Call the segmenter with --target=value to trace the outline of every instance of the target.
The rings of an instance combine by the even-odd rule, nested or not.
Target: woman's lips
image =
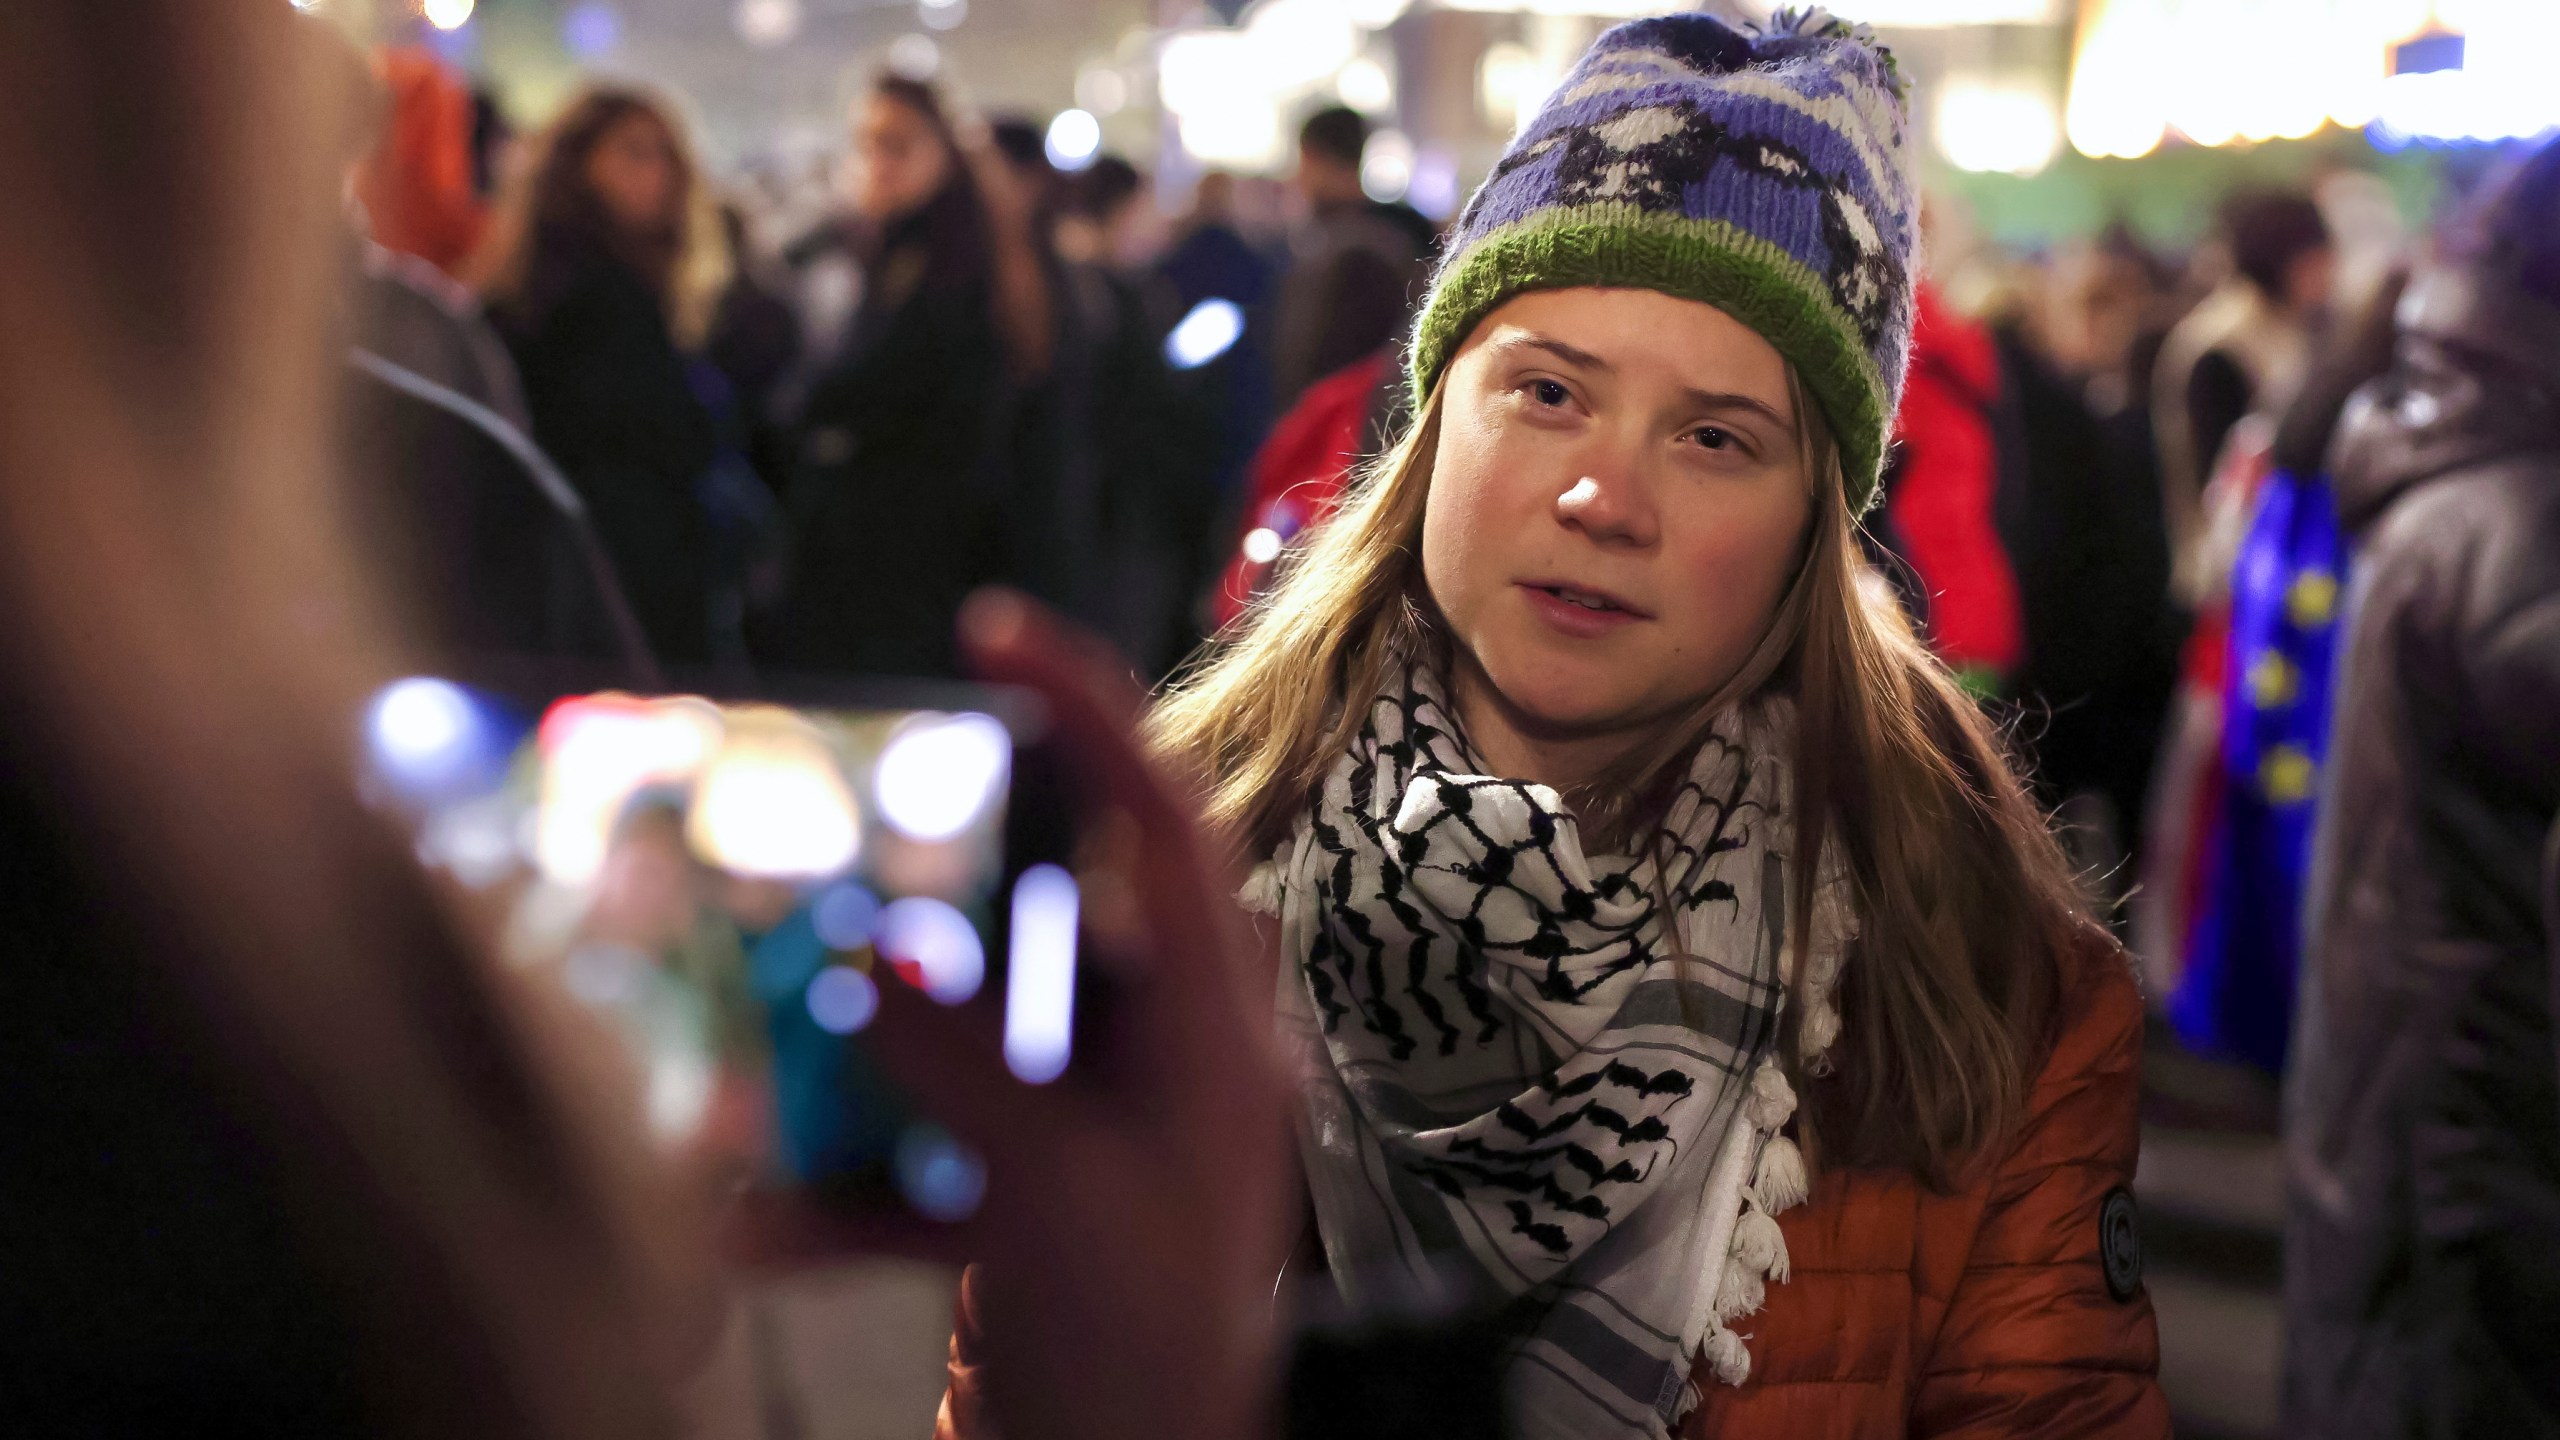
[[[1603,593],[1575,587],[1524,582],[1519,585],[1533,612],[1555,629],[1578,639],[1602,638],[1636,622],[1652,618]]]

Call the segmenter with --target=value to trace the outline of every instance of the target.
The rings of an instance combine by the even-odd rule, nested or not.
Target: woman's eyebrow
[[[1548,353],[1569,364],[1603,374],[1614,373],[1615,367],[1606,359],[1551,337],[1533,334],[1523,334],[1505,338],[1495,343],[1494,348],[1501,351],[1536,350]]]
[[[1717,410],[1740,410],[1755,414],[1782,428],[1790,427],[1793,422],[1777,408],[1759,398],[1739,393],[1710,391],[1689,388],[1685,390],[1685,397],[1695,408]]]

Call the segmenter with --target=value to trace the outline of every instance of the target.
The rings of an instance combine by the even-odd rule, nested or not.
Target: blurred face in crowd
[[[633,112],[606,127],[589,154],[585,169],[586,181],[613,222],[627,231],[647,231],[667,227],[678,208],[683,177],[673,140],[660,120],[643,112]]]
[[[2326,307],[2332,298],[2338,266],[2338,254],[2334,246],[2320,245],[2294,258],[2286,267],[2284,279],[2284,299],[2288,307],[2299,313],[2315,312]]]
[[[876,220],[909,214],[923,207],[944,185],[956,160],[927,118],[908,105],[890,97],[876,94],[864,98],[855,112],[853,130],[855,161],[852,201],[858,214]]]
[[[1786,362],[1762,336],[1714,307],[1648,290],[1580,288],[1522,294],[1488,315],[1448,366],[1441,423],[1423,529],[1424,579],[1457,649],[1458,706],[1479,731],[1479,705],[1493,704],[1512,733],[1568,741],[1621,734],[1635,741],[1688,715],[1741,668],[1771,622],[1800,561],[1813,510]]]

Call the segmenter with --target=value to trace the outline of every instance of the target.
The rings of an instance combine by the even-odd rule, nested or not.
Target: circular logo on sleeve
[[[2100,1254],[2109,1294],[2118,1302],[2128,1302],[2139,1292],[2143,1274],[2143,1259],[2135,1201],[2129,1188],[2120,1185],[2105,1195],[2100,1212]]]

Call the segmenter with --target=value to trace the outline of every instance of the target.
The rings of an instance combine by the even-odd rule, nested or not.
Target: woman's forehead
[[[1561,361],[1635,382],[1751,397],[1783,412],[1788,408],[1787,362],[1767,339],[1724,311],[1703,302],[1640,288],[1578,287],[1527,292],[1513,297],[1488,315],[1470,338],[1467,349],[1539,350]]]

